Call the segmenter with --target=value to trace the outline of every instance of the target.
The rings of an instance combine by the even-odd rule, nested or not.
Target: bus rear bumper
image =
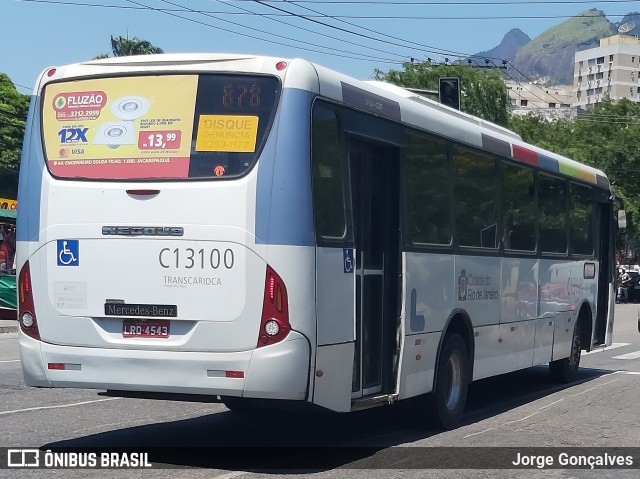
[[[307,396],[310,361],[310,348],[308,340],[302,334],[292,331],[282,342],[249,351],[225,353],[191,352],[177,352],[60,346],[39,341],[22,334],[19,339],[25,383],[29,386],[63,388],[81,388],[185,394],[214,395],[275,399],[304,400]]]

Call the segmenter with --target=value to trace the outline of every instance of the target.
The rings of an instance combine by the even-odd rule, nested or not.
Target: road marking
[[[634,371],[617,371],[617,373],[625,374],[630,375],[640,375],[640,372]]]
[[[7,363],[16,362],[20,362],[20,360],[18,359],[16,360],[1,360],[0,363]]]
[[[595,349],[589,352],[582,353],[582,356],[607,351],[621,347],[627,346],[631,343],[612,343],[612,345],[608,347]]]
[[[613,359],[622,359],[620,360],[635,359],[640,358],[640,351],[635,351],[637,352],[633,352],[613,357]]]
[[[28,408],[16,410],[4,411],[0,411],[0,415],[5,415],[23,412],[42,410],[71,407],[83,405],[114,400],[121,399],[117,397],[115,398],[108,398],[96,400],[79,402],[77,403],[65,404],[61,405],[47,406]]]
[[[236,472],[231,472],[215,476],[214,476],[210,479],[230,479],[244,475],[249,473],[245,471],[234,471]]]
[[[575,397],[592,391],[603,386],[613,383],[613,380],[607,382],[565,397],[559,399],[543,406],[542,406],[532,413],[524,417],[518,419],[512,420],[506,422],[490,428],[474,433],[464,436],[465,439],[498,429],[502,427],[523,421],[532,417],[543,411],[543,410],[547,408],[563,401],[566,399]]]

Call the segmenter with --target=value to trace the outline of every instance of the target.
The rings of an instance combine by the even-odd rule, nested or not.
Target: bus
[[[28,117],[19,179],[17,231],[17,258],[21,360],[27,386],[101,389],[112,395],[221,402],[234,411],[244,411],[271,406],[315,406],[337,412],[348,412],[412,399],[419,416],[450,429],[460,424],[470,382],[547,363],[552,376],[563,383],[576,379],[582,350],[610,344],[613,324],[614,221],[611,188],[605,173],[529,144],[509,130],[449,108],[391,84],[360,81],[305,60],[230,54],[165,54],[95,60],[45,69],[35,85]]]

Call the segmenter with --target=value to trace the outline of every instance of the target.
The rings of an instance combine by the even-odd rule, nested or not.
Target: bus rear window
[[[226,178],[240,176],[252,168],[266,139],[274,114],[280,91],[280,79],[270,76],[215,74],[97,78],[48,84],[44,90],[42,116],[45,156],[50,173],[60,178],[95,179],[132,179],[136,180]]]

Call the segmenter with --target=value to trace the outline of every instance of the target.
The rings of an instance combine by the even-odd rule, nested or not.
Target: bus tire
[[[468,353],[466,343],[459,334],[455,333],[446,337],[442,348],[437,366],[435,388],[430,397],[432,417],[433,422],[437,427],[448,430],[456,428],[460,423],[465,406],[468,390],[470,369]]]
[[[573,381],[577,378],[581,354],[581,343],[579,323],[574,326],[570,356],[549,363],[549,371],[552,379],[557,382],[562,383],[568,383]]]
[[[226,407],[231,411],[235,413],[243,413],[243,414],[255,412],[257,408],[257,405],[255,400],[244,398],[228,396],[222,396],[221,400],[225,407]]]

